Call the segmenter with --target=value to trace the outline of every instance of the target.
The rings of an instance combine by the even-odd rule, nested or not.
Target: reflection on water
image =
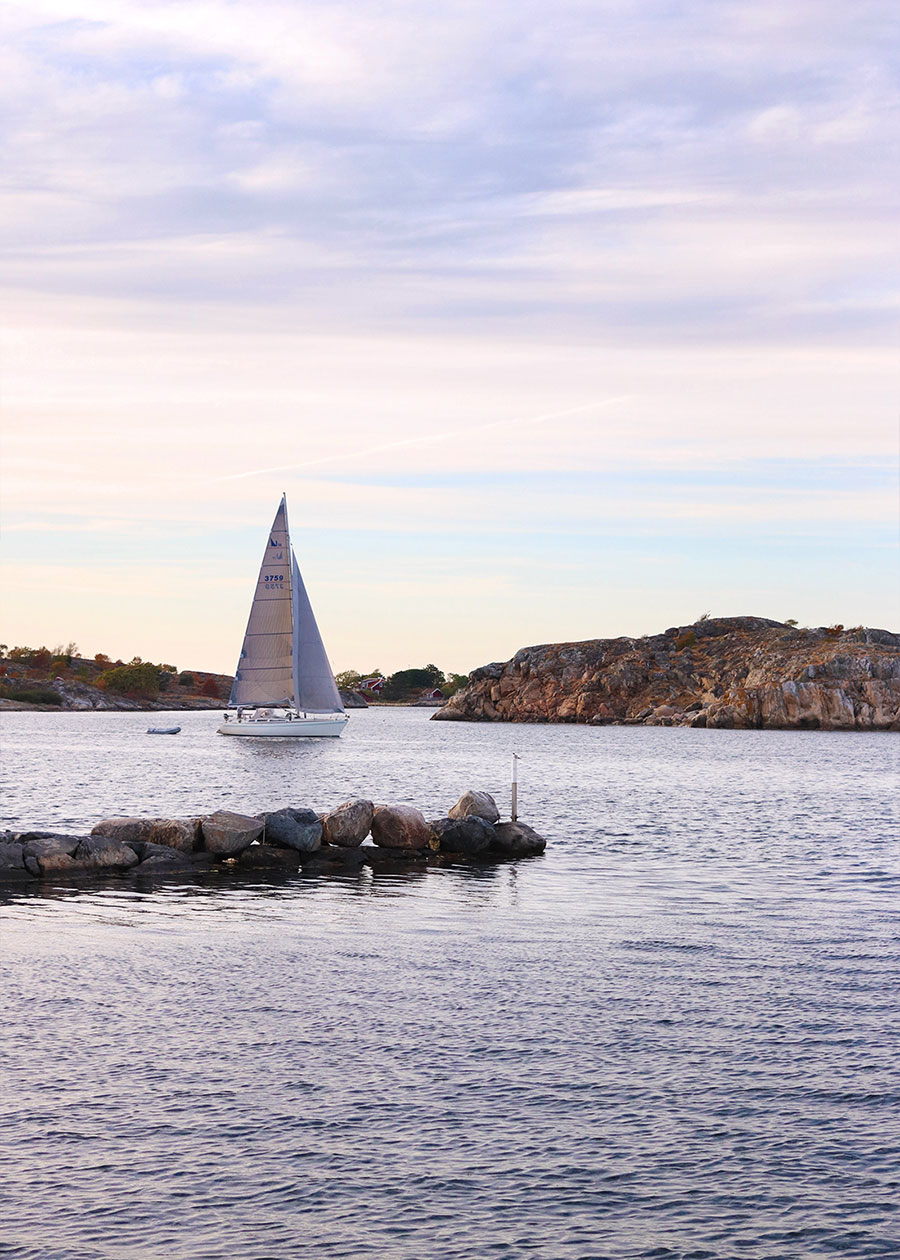
[[[143,736],[147,715],[18,715],[3,727],[10,816],[33,825],[83,827],[109,812],[186,813],[217,806],[328,805],[358,792],[443,811],[466,786],[504,792],[510,749],[523,753],[523,813],[552,840],[544,858],[517,864],[330,876],[210,873],[158,881],[129,875],[16,889],[2,898],[4,1001],[0,1057],[9,1079],[0,1148],[7,1201],[5,1252],[18,1260],[172,1257],[178,1260],[375,1257],[396,1260],[802,1257],[897,1255],[895,1150],[890,1123],[895,1096],[897,858],[892,803],[896,740],[872,736],[429,725],[426,712],[356,714],[343,739],[304,748],[215,739],[205,727],[216,715],[184,715],[187,738],[156,742]]]

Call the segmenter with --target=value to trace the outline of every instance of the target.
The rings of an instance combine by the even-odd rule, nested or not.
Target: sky
[[[282,492],[287,492],[294,545],[334,668],[390,671],[427,662],[461,673],[530,644],[656,632],[708,613],[897,628],[898,234],[898,9],[893,0],[495,0],[484,2],[248,0],[8,0],[2,11],[0,168],[2,637],[9,645],[77,642],[83,651],[233,672],[267,532]]]

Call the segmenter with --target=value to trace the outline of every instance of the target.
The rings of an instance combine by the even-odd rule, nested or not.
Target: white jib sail
[[[318,713],[343,713],[344,708],[302,578],[295,557],[291,551],[294,637],[293,646],[294,692],[298,709]]]
[[[230,697],[231,705],[281,705],[293,703],[295,699],[293,679],[294,655],[290,557],[291,553],[285,497],[282,497],[266,546]]]

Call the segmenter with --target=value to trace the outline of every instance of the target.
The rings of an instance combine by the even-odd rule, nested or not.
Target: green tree
[[[444,673],[431,664],[421,668],[413,668],[396,672],[387,679],[381,694],[385,700],[402,700],[409,699],[417,693],[428,688],[440,687],[445,683]]]
[[[154,699],[159,693],[159,672],[157,667],[148,662],[133,663],[107,670],[97,678],[97,685],[101,687],[126,696],[144,699]]]
[[[350,669],[339,672],[334,676],[337,687],[343,690],[353,690],[357,687],[363,676],[357,671]]]

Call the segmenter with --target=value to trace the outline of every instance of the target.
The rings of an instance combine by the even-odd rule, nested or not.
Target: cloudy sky
[[[2,129],[4,640],[13,643],[77,641],[83,649],[232,671],[269,522],[286,489],[296,548],[335,668],[392,669],[428,661],[462,672],[536,642],[652,632],[709,612],[898,627],[896,585],[898,21],[893,0],[563,0],[280,2],[276,0],[30,0],[3,6]]]

